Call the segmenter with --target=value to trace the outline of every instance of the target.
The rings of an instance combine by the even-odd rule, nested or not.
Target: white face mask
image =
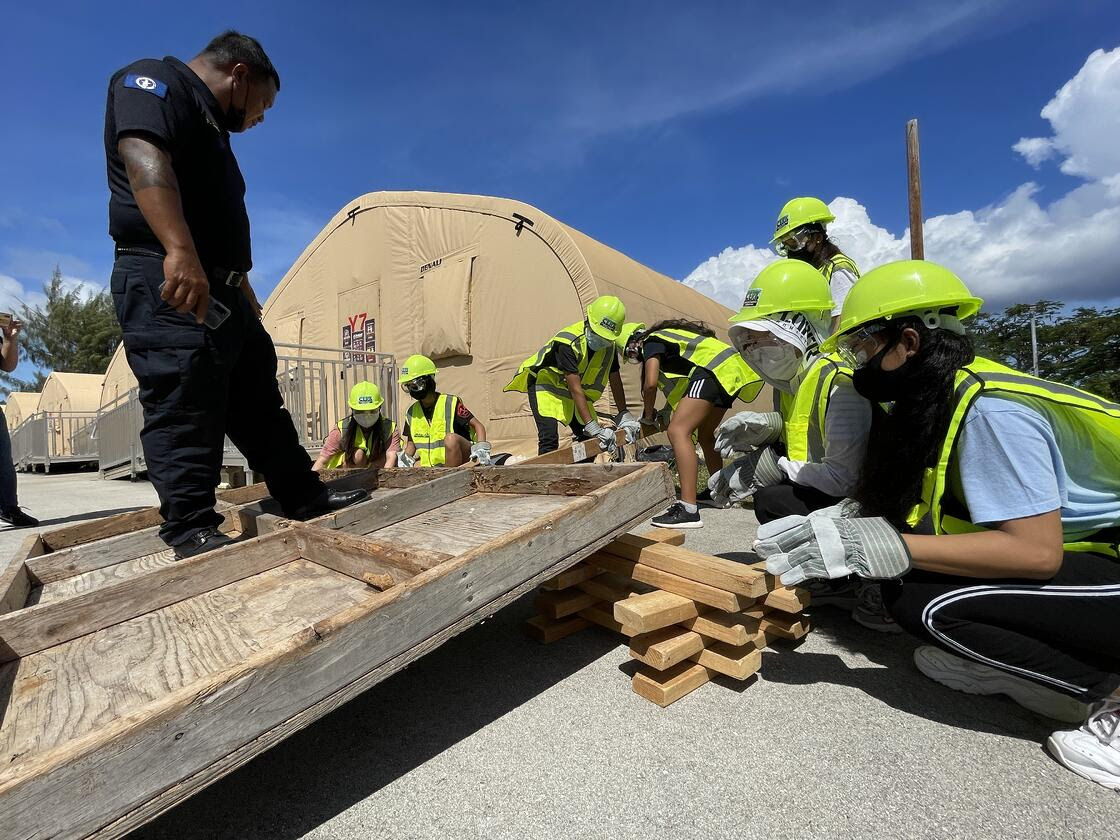
[[[757,373],[779,388],[781,383],[789,383],[797,374],[802,360],[802,356],[799,350],[791,345],[783,343],[779,346],[766,346],[749,350],[743,355],[746,361]]]
[[[603,338],[593,331],[588,328],[585,332],[588,348],[592,353],[597,352],[609,346],[613,343],[610,339]]]
[[[355,412],[354,417],[357,423],[364,429],[368,429],[374,426],[380,419],[380,411],[374,411],[372,412]]]

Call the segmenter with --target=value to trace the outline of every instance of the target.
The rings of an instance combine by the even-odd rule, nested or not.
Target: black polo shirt
[[[186,64],[171,56],[162,60],[144,59],[133,63],[114,74],[109,84],[105,121],[105,145],[110,196],[109,211],[109,232],[118,245],[160,248],[159,241],[143,217],[132,194],[123,161],[116,150],[122,133],[138,133],[169,152],[178,181],[185,219],[204,268],[248,271],[251,267],[250,227],[244,201],[245,183],[230,145],[230,135],[222,126],[223,112],[208,87]]]

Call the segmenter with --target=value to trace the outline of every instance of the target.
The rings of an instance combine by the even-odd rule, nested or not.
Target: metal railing
[[[49,473],[52,464],[65,463],[97,462],[99,457],[96,436],[97,412],[37,412],[25,420],[11,433],[13,462],[18,469],[34,469],[40,467]]]
[[[277,381],[285,406],[291,415],[301,445],[314,455],[340,419],[348,414],[347,399],[352,385],[364,380],[377,384],[385,397],[384,414],[398,421],[397,367],[393,355],[303,345],[276,344],[278,362]],[[146,468],[139,436],[143,423],[143,413],[135,388],[99,411],[96,430],[100,469],[104,477],[136,476]],[[227,437],[223,455],[223,466],[248,467],[247,460]]]

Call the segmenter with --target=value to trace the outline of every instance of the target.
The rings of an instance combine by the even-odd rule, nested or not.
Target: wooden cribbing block
[[[600,550],[589,557],[587,562],[621,576],[645,583],[667,592],[673,593],[709,606],[731,612],[736,612],[752,604],[754,598],[719,589],[707,584],[698,582],[639,563],[634,562]]]
[[[760,619],[765,611],[760,607],[753,607],[739,613],[728,613],[714,610],[705,612],[694,618],[680,622],[681,626],[714,640],[736,646],[755,644],[760,647],[765,645],[765,634],[760,627]]]
[[[761,652],[755,645],[733,646],[720,642],[713,642],[698,653],[692,656],[691,660],[706,668],[739,680],[744,680],[758,671],[762,661]]]
[[[579,615],[569,616],[559,620],[554,620],[542,615],[538,615],[529,619],[525,625],[525,631],[532,638],[544,644],[548,644],[578,632],[590,626],[591,622]]]
[[[773,587],[767,585],[765,572],[749,565],[692,551],[681,547],[656,543],[648,538],[626,534],[617,538],[606,546],[600,553],[608,553],[672,575],[730,593],[741,595],[751,599],[763,596]],[[711,604],[717,608],[728,609],[717,604]]]
[[[761,621],[761,627],[764,632],[779,636],[788,639],[798,639],[807,634],[810,628],[810,622],[808,618],[798,615],[791,615],[775,612],[767,612]]]
[[[682,531],[664,528],[654,528],[642,533],[639,537],[666,545],[680,546],[684,544],[685,540],[685,533]]]
[[[627,599],[633,595],[636,587],[642,592],[648,591],[648,587],[609,573],[601,573],[596,577],[578,584],[578,590],[593,596],[599,600],[610,604]]]
[[[572,587],[601,574],[601,570],[596,567],[581,563],[563,572],[541,584],[541,590],[560,590]]]
[[[632,637],[630,644],[630,656],[658,670],[664,670],[677,664],[702,651],[705,645],[703,637],[698,633],[683,629],[678,626],[673,626]]]
[[[576,613],[585,608],[597,603],[599,599],[577,589],[568,589],[566,590],[540,593],[534,603],[538,610],[547,617],[556,620]]]
[[[596,604],[580,611],[579,616],[608,630],[628,636],[636,635],[636,631],[616,620],[613,616],[609,607],[602,604]]]
[[[636,672],[632,680],[633,690],[641,696],[663,707],[667,706],[709,681],[711,674],[706,667],[690,661],[686,661],[664,671],[643,668]]]
[[[781,610],[785,612],[796,613],[807,607],[811,601],[808,591],[800,588],[783,586],[778,577],[765,573],[765,561],[760,561],[749,566],[764,573],[768,593],[760,602],[771,608]]]
[[[616,621],[633,629],[637,633],[645,633],[678,623],[696,617],[700,614],[698,606],[694,601],[673,593],[661,591],[655,591],[646,594],[636,595],[615,604],[613,614]]]

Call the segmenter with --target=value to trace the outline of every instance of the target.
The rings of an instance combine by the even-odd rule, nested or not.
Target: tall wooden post
[[[907,121],[906,130],[908,186],[909,213],[911,248],[911,259],[924,259],[924,245],[922,213],[918,123],[917,118]]]

